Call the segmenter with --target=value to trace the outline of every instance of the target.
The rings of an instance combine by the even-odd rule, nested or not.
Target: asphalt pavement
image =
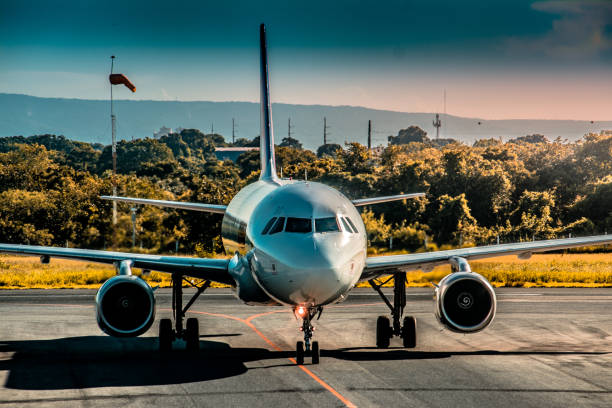
[[[345,302],[325,309],[313,335],[322,347],[320,364],[296,366],[294,359],[295,341],[302,339],[292,312],[279,307],[254,307],[241,304],[228,289],[209,289],[194,305],[189,316],[200,318],[200,353],[188,353],[180,340],[171,354],[159,354],[157,336],[159,317],[170,317],[170,290],[157,290],[157,321],[148,332],[137,338],[118,339],[104,335],[96,325],[93,302],[95,290],[46,290],[0,291],[0,400],[0,406],[48,407],[210,407],[231,406],[262,407],[404,406],[427,407],[612,407],[612,289],[506,289],[498,289],[498,313],[491,327],[477,334],[464,335],[442,330],[433,314],[432,289],[408,289],[406,313],[416,316],[418,325],[417,349],[402,349],[398,338],[393,340],[388,350],[375,349],[376,316],[389,313],[384,304],[371,289],[356,289]]]

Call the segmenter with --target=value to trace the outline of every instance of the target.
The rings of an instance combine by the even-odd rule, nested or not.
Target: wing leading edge
[[[357,207],[362,206],[393,201],[396,201],[406,199],[412,199],[420,197],[423,197],[427,194],[423,193],[412,193],[408,194],[404,194],[389,196],[385,196],[369,198],[360,199],[352,200],[353,205]]]
[[[205,279],[227,284],[236,284],[228,272],[229,259],[216,259],[170,256],[165,256],[83,249],[5,244],[0,244],[0,253],[6,253],[61,258],[111,264],[127,260],[132,261],[132,267],[171,273],[180,273],[190,277]]]
[[[159,200],[137,198],[113,196],[101,196],[102,199],[137,204],[152,205],[161,207],[165,207],[188,210],[207,212],[224,214],[226,210],[227,206],[225,205],[212,204],[194,203],[173,201]]]
[[[529,256],[534,253],[577,247],[599,245],[612,244],[612,235],[601,235],[588,237],[547,240],[464,248],[442,251],[375,257],[367,257],[366,264],[360,280],[367,280],[395,270],[409,271],[423,269],[428,270],[436,266],[450,263],[451,258],[458,257],[473,260],[506,255],[522,255]]]

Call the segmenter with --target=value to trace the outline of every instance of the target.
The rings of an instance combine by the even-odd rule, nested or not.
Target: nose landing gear
[[[376,344],[378,348],[388,348],[390,344],[390,339],[394,336],[401,337],[405,348],[412,348],[416,347],[416,319],[412,316],[407,316],[402,319],[406,302],[406,272],[395,272],[392,276],[380,284],[373,279],[368,281],[374,290],[376,290],[391,311],[393,321],[393,325],[390,324],[390,319],[386,316],[379,316],[377,320],[376,333]],[[394,288],[393,305],[380,288],[392,279],[394,279]]]
[[[311,341],[314,330],[314,328],[311,323],[312,319],[318,311],[320,317],[323,308],[311,308],[307,309],[299,306],[295,311],[296,316],[302,317],[302,326],[300,329],[304,334],[304,341],[298,341],[296,344],[296,361],[298,365],[304,364],[304,359],[305,355],[310,355],[311,357],[312,364],[319,364],[320,356],[319,341]]]

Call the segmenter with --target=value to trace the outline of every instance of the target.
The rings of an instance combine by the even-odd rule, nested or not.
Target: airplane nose
[[[328,303],[336,299],[350,288],[355,282],[355,276],[359,267],[359,255],[351,254],[350,247],[343,245],[341,234],[320,235],[312,237],[309,243],[298,246],[292,245],[290,252],[282,251],[270,258],[268,268],[262,267],[262,254],[258,257],[260,261],[253,271],[257,276],[260,283],[271,296],[284,303],[291,304],[311,304],[316,305]]]

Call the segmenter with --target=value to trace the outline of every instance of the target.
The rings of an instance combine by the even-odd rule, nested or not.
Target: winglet
[[[260,146],[260,153],[261,169],[260,180],[278,180],[276,171],[275,160],[274,145],[273,128],[269,87],[269,80],[267,56],[266,36],[265,25],[261,23],[260,28],[260,53],[261,75],[261,123]]]

